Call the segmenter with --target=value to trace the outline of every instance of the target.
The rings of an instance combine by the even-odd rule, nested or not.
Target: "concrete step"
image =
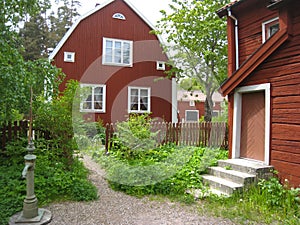
[[[273,166],[269,166],[259,162],[250,160],[242,159],[229,159],[227,160],[219,160],[218,162],[218,166],[221,167],[225,168],[229,168],[232,170],[233,170],[254,175],[256,175],[257,179],[268,178],[272,176],[273,174],[272,175]]]
[[[211,175],[221,178],[231,181],[235,183],[241,184],[247,186],[255,181],[256,176],[255,175],[242,172],[234,170],[228,169],[226,169],[222,167],[211,167],[208,169],[208,173]]]
[[[230,181],[223,178],[221,178],[211,175],[204,175],[202,176],[204,183],[208,184],[211,190],[217,190],[222,193],[229,195],[233,194],[233,192],[237,191],[241,191],[244,185]]]

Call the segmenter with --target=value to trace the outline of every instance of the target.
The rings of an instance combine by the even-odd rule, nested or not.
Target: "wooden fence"
[[[11,122],[6,124],[2,124],[1,128],[0,129],[0,149],[4,150],[8,142],[15,140],[21,137],[28,137],[29,123],[29,121],[25,120],[21,120],[23,121],[19,121]],[[50,138],[48,132],[46,132],[38,130],[34,130],[34,132],[33,134],[35,139],[39,137],[42,137],[48,139]]]
[[[155,122],[151,123],[151,132],[157,132],[155,139],[158,144],[174,143],[177,145],[195,146],[212,147],[222,147],[227,148],[228,144],[227,129],[227,123],[223,122],[217,122],[183,123],[164,123]],[[118,132],[116,124],[106,124],[106,151],[108,151],[111,144],[111,140],[114,135],[115,131]]]

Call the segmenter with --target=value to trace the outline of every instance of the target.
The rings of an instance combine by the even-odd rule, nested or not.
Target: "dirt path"
[[[84,156],[83,160],[85,165],[91,172],[90,177],[91,181],[98,187],[99,200],[92,202],[71,202],[59,204],[52,204],[47,208],[53,213],[53,218],[50,225],[230,225],[234,224],[231,221],[219,218],[203,217],[198,215],[195,207],[183,206],[178,203],[151,201],[147,198],[140,199],[127,195],[123,193],[114,191],[109,188],[104,176],[104,171],[88,156]]]

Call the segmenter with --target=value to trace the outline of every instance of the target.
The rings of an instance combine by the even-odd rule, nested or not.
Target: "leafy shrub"
[[[197,188],[202,189],[203,187],[201,175],[204,173],[208,166],[215,164],[215,157],[227,155],[222,152],[227,152],[226,150],[202,148],[200,147],[182,147],[170,144],[172,145],[166,145],[144,151],[137,156],[129,158],[123,154],[123,151],[119,149],[112,151],[108,157],[98,153],[99,158],[98,160],[106,170],[108,179],[112,188],[116,190],[121,190],[130,195],[141,196],[151,194],[173,196],[181,198],[183,196],[188,197],[185,194],[186,190],[192,188]]]
[[[78,82],[74,81],[70,81],[67,83],[67,87],[63,93],[50,101],[45,101],[44,99],[40,99],[40,101],[35,103],[35,128],[39,130],[47,131],[52,141],[53,147],[58,149],[61,157],[65,158],[70,166],[72,164],[73,154],[74,149],[77,149],[76,143],[73,137],[74,136],[72,116],[72,106],[75,93],[78,86]]]
[[[82,162],[78,158],[74,158],[72,165],[68,165],[65,160],[57,154],[57,149],[50,148],[54,145],[49,141],[40,139],[34,142],[36,149],[34,153],[37,157],[35,172],[35,193],[38,199],[39,205],[44,205],[53,201],[67,200],[86,201],[97,199],[97,188],[89,182],[87,178],[88,174],[88,170],[84,167]],[[0,196],[2,196],[0,207],[0,225],[6,225],[9,218],[11,216],[15,213],[22,210],[23,202],[26,195],[26,184],[25,180],[21,179],[21,173],[24,167],[24,157],[26,153],[24,145],[25,140],[18,140],[20,141],[15,141],[8,145],[9,158],[0,158],[1,161],[3,162],[0,167]],[[13,155],[13,148],[15,153]]]
[[[156,142],[156,137],[159,132],[151,132],[151,123],[152,119],[149,116],[149,114],[131,114],[126,121],[120,122],[116,124],[116,130],[115,135],[112,142],[112,146],[111,151],[118,151],[123,154],[124,157],[128,159],[136,157],[140,157],[139,154],[144,154],[143,151],[151,149],[155,147],[157,143]]]
[[[289,211],[293,211],[298,212],[298,216],[300,219],[300,188],[293,189],[295,188],[289,189],[288,186],[288,181],[286,180],[284,185],[282,185],[278,179],[279,178],[273,177],[272,178],[268,180],[262,179],[258,184],[258,186],[262,196],[265,198],[265,202],[268,207],[273,208],[282,208],[286,213]]]

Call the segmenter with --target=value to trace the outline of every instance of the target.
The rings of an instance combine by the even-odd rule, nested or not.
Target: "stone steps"
[[[259,162],[243,159],[231,159],[227,160],[218,160],[218,166],[214,167],[209,167],[207,175],[203,175],[203,182],[207,184],[211,190],[212,193],[216,193],[219,195],[232,195],[234,192],[241,191],[246,187],[250,186],[249,185],[257,183],[258,180],[264,178],[266,179],[272,176],[273,167],[265,165]]]

